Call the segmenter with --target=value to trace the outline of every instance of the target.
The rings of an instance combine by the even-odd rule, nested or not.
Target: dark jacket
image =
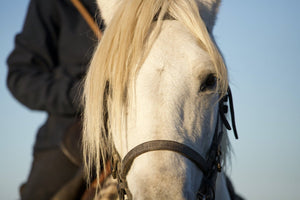
[[[47,122],[39,129],[35,145],[36,149],[51,148],[57,146],[60,142],[64,132],[80,114],[80,112],[78,87],[83,77],[97,41],[94,34],[77,10],[69,0],[31,0],[25,22],[22,31],[16,36],[14,49],[10,55],[7,62],[9,67],[7,79],[7,85],[13,95],[23,104],[30,109],[46,111],[48,114]],[[88,10],[92,16],[96,17],[96,4],[94,0],[83,0],[82,2]]]

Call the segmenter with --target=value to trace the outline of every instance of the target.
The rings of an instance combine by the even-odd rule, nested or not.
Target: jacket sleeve
[[[63,115],[74,115],[79,109],[79,104],[76,100],[77,89],[80,82],[80,76],[74,77],[65,71],[63,66],[59,66],[58,57],[58,51],[59,31],[60,27],[59,22],[59,17],[56,13],[54,1],[47,1],[31,0],[23,28],[20,34],[16,35],[15,46],[7,61],[9,69],[8,68],[7,85],[11,92],[19,101],[30,109],[47,111],[49,113]]]

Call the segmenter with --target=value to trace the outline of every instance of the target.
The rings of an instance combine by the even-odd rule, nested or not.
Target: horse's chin
[[[128,174],[127,179],[129,189],[134,199],[142,200],[155,199],[189,200],[196,199],[196,195],[200,185],[202,177],[202,172],[192,163],[187,159],[173,152],[164,151],[166,152],[149,152],[138,157],[134,162]]]

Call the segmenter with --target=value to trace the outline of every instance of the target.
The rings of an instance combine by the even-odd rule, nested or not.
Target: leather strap
[[[122,172],[121,174],[122,178],[125,178],[135,158],[147,152],[162,150],[167,150],[175,152],[180,154],[184,156],[190,160],[199,167],[204,174],[207,174],[209,170],[209,166],[207,164],[205,159],[197,152],[191,148],[186,145],[179,143],[175,141],[165,140],[153,140],[155,141],[151,141],[143,143],[137,146],[133,149],[127,153],[122,162],[123,166],[122,167]]]
[[[91,29],[99,40],[101,39],[102,35],[102,33],[95,21],[91,16],[87,10],[79,0],[70,0],[72,3],[80,13],[90,27]]]

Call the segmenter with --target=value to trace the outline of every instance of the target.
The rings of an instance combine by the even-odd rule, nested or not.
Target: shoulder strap
[[[102,35],[102,33],[98,26],[87,10],[79,0],[70,0],[72,3],[80,13],[92,30],[99,40],[101,39]]]

